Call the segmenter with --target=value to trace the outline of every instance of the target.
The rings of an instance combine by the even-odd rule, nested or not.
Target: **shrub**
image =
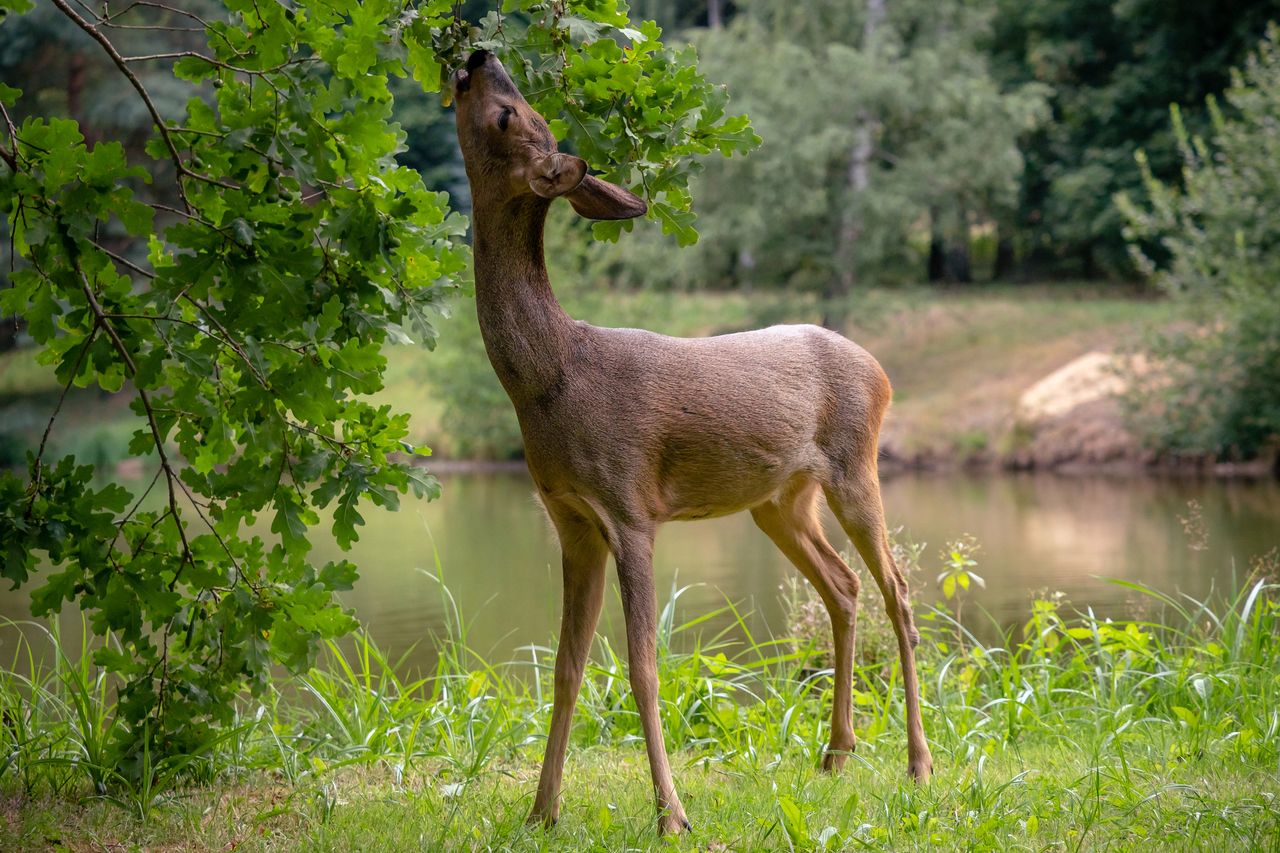
[[[1280,112],[1280,31],[1274,25],[1225,95],[1226,110],[1211,98],[1212,138],[1190,137],[1175,106],[1172,112],[1173,128],[1183,160],[1182,188],[1156,180],[1142,152],[1138,153],[1147,199],[1143,206],[1122,195],[1117,200],[1128,220],[1127,234],[1136,262],[1172,298],[1186,307],[1189,324],[1152,335],[1149,346],[1157,367],[1138,378],[1129,402],[1138,427],[1156,447],[1167,452],[1211,453],[1221,458],[1252,458],[1274,448],[1280,433],[1280,254],[1275,250],[1280,244],[1280,184],[1274,164],[1280,160],[1276,117]]]

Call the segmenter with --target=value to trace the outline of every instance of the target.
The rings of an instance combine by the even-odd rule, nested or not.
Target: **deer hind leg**
[[[932,758],[926,741],[921,718],[919,686],[913,650],[920,640],[914,623],[907,582],[894,560],[890,551],[876,469],[873,463],[859,475],[826,487],[828,501],[841,524],[862,557],[881,591],[889,618],[894,629],[899,650],[905,695],[908,753],[908,775],[918,781],[928,781],[932,771]]]
[[[536,797],[528,822],[550,826],[558,820],[562,774],[573,714],[593,636],[602,604],[608,551],[604,538],[594,524],[570,510],[548,504],[548,512],[556,528],[561,543],[563,583],[562,623],[555,665],[553,711]]]
[[[658,813],[660,833],[679,833],[691,828],[675,788],[666,751],[658,707],[657,640],[657,615],[652,563],[653,530],[621,529],[609,538],[616,560],[626,627],[630,681],[643,729]]]
[[[857,600],[860,584],[856,575],[827,541],[820,523],[817,483],[806,481],[775,499],[752,510],[753,519],[808,581],[815,587],[828,612],[833,634],[835,679],[830,742],[823,760],[824,771],[840,771],[856,743],[851,717],[851,675],[856,629]]]

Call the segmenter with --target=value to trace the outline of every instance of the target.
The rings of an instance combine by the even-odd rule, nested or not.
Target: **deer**
[[[857,743],[851,720],[853,655],[860,580],[824,535],[820,509],[824,498],[879,586],[899,649],[905,701],[908,777],[925,783],[933,770],[922,722],[914,649],[918,642],[907,583],[891,553],[880,492],[877,459],[880,427],[892,393],[886,372],[866,350],[837,333],[815,325],[788,325],[702,338],[675,338],[637,329],[596,327],[569,317],[553,293],[544,259],[543,229],[551,202],[564,197],[578,215],[595,221],[641,217],[648,204],[634,193],[590,174],[585,160],[560,151],[545,119],[528,104],[495,54],[477,49],[453,76],[456,131],[472,195],[475,302],[486,355],[516,411],[534,489],[559,539],[563,587],[560,637],[555,659],[551,721],[529,823],[553,826],[559,817],[562,778],[573,713],[604,597],[607,559],[614,558],[624,616],[629,679],[645,740],[661,834],[691,829],[673,779],[659,716],[653,547],[657,528],[667,521],[704,519],[748,510],[755,523],[816,590],[829,614],[834,644],[834,694],[830,736],[821,767],[835,774]]]

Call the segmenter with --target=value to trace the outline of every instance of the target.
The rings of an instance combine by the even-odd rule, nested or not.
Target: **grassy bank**
[[[1138,589],[1153,616],[1115,623],[1075,614],[1051,598],[1036,602],[1025,626],[996,645],[982,645],[941,609],[920,614],[926,722],[937,766],[933,782],[920,788],[906,781],[901,699],[895,664],[884,653],[882,620],[864,619],[854,694],[859,749],[842,776],[830,778],[815,771],[826,740],[830,684],[827,671],[812,669],[815,649],[756,637],[735,645],[711,636],[691,644],[701,619],[678,625],[676,596],[662,613],[662,713],[677,779],[696,831],[680,849],[1081,849],[1150,846],[1160,849],[1276,849],[1280,835],[1280,588],[1257,580],[1228,602],[1202,603]],[[242,703],[240,726],[219,735],[203,755],[105,776],[95,763],[113,727],[109,693],[90,668],[59,659],[29,681],[18,675],[35,665],[24,646],[3,677],[3,771],[0,775],[0,848],[313,849],[658,849],[644,750],[619,653],[598,639],[576,720],[560,825],[548,834],[522,826],[534,788],[550,703],[550,649],[534,648],[519,662],[492,666],[467,650],[465,624],[458,619],[435,674],[407,680],[367,642],[331,650],[312,673]],[[28,630],[36,654],[50,647]]]
[[[955,287],[910,287],[866,290],[855,297],[847,313],[846,334],[870,350],[883,363],[895,386],[895,398],[881,442],[892,455],[905,459],[961,460],[978,454],[1003,455],[1016,441],[1014,414],[1019,395],[1043,377],[1090,350],[1110,350],[1137,340],[1144,329],[1170,322],[1172,307],[1119,285],[1045,284]],[[416,435],[446,457],[508,457],[519,451],[518,429],[513,414],[485,359],[469,304],[443,330],[440,355],[427,359],[405,350],[390,351],[392,378],[384,394],[387,401],[412,412]],[[561,294],[572,315],[605,326],[639,326],[672,335],[711,335],[779,323],[818,322],[823,312],[814,298],[801,294],[600,292],[578,289]]]
[[[1130,288],[1112,285],[1045,284],[954,288],[914,287],[869,290],[856,296],[848,312],[844,333],[870,350],[883,363],[895,386],[895,400],[881,442],[895,457],[958,460],[980,453],[1003,454],[1014,441],[1014,411],[1020,395],[1040,379],[1090,350],[1110,350],[1137,340],[1143,329],[1167,323],[1173,314],[1167,302],[1136,296]],[[441,350],[430,359],[404,349],[390,351],[392,377],[384,394],[386,400],[412,413],[417,436],[445,456],[508,457],[519,451],[519,437],[514,415],[485,358],[469,304],[443,329]],[[768,293],[629,293],[570,290],[561,296],[571,314],[598,325],[643,327],[671,335],[712,335],[779,323],[818,322],[823,314],[817,301],[805,295]]]
[[[1108,349],[1134,338],[1142,327],[1168,321],[1169,305],[1137,296],[1120,286],[1055,284],[934,288],[871,289],[855,297],[846,332],[882,360],[895,385],[895,401],[883,438],[897,455],[950,458],[983,451],[999,452],[1009,439],[1017,396],[1040,378],[1090,349]],[[387,386],[379,398],[412,415],[413,438],[445,457],[507,457],[519,451],[518,433],[513,414],[484,356],[471,304],[462,304],[454,317],[440,324],[441,342],[435,354],[410,345],[388,348]],[[640,326],[673,335],[708,335],[784,322],[817,322],[822,312],[810,296],[782,293],[670,293],[601,291],[563,288],[562,300],[573,315],[600,325]],[[65,421],[50,438],[55,444],[109,463],[125,459],[132,418],[124,400],[80,391],[69,398]],[[36,442],[57,396],[51,372],[36,364],[29,351],[0,355],[0,408],[11,433],[9,444]]]

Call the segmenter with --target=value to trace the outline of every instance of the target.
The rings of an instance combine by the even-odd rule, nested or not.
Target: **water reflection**
[[[986,589],[973,588],[973,600],[1004,625],[1026,618],[1028,601],[1037,590],[1060,591],[1078,608],[1091,607],[1102,615],[1127,613],[1135,594],[1106,580],[1118,578],[1201,597],[1216,589],[1233,589],[1246,577],[1252,559],[1280,545],[1280,484],[1166,479],[951,474],[894,476],[882,484],[889,523],[913,540],[927,543],[914,590],[919,601],[936,601],[940,551],[947,541],[969,532],[980,542],[977,571],[986,579]],[[450,607],[429,575],[442,574],[466,623],[471,646],[493,662],[530,654],[521,647],[551,642],[558,626],[560,591],[559,554],[554,535],[532,496],[527,475],[485,473],[445,476],[443,498],[433,503],[406,500],[399,514],[365,510],[368,523],[351,555],[363,574],[346,598],[380,644],[395,656],[406,654],[406,670],[428,671],[434,664],[431,638],[443,630]],[[670,524],[660,530],[654,558],[660,605],[675,585],[693,585],[680,600],[679,615],[691,619],[732,602],[748,613],[747,624],[760,637],[785,632],[779,586],[791,568],[745,514],[713,520]],[[621,649],[623,620],[612,575],[600,629]],[[0,587],[0,617],[27,618],[28,593]],[[333,544],[318,536],[312,556],[318,563],[343,556]],[[847,539],[829,516],[827,529],[836,547],[847,548]],[[864,584],[862,605],[879,607],[873,583]],[[1186,528],[1203,528],[1203,550],[1193,549]],[[78,637],[78,619],[74,611],[62,620],[69,637]],[[704,636],[730,623],[726,615],[702,625]],[[966,622],[983,623],[977,608],[966,607]],[[1198,523],[1189,508],[1190,500],[1200,506]]]
[[[1163,479],[1035,476],[900,475],[883,483],[889,522],[913,540],[927,543],[916,593],[923,602],[939,598],[934,581],[945,541],[970,532],[981,542],[978,571],[988,581],[985,590],[974,590],[974,600],[1003,623],[1024,618],[1031,595],[1038,590],[1061,591],[1076,606],[1115,616],[1125,611],[1134,593],[1106,581],[1116,577],[1196,596],[1240,582],[1254,557],[1280,544],[1280,488],[1274,483],[1232,483]],[[424,573],[441,571],[468,624],[471,645],[493,661],[529,654],[520,647],[550,642],[558,625],[559,557],[553,534],[533,500],[528,478],[517,474],[472,474],[447,477],[443,499],[431,504],[407,504],[401,513],[372,515],[352,556],[364,571],[360,583],[346,598],[382,643],[398,654],[417,643],[408,660],[416,668],[432,664],[430,636],[442,629],[446,609],[438,587]],[[661,603],[674,585],[694,585],[680,600],[680,612],[690,618],[732,601],[751,613],[747,623],[760,634],[784,631],[779,587],[790,567],[744,514],[710,521],[670,524],[661,529],[655,554],[655,574]],[[623,621],[612,580],[601,630],[621,645]],[[1188,501],[1198,501],[1205,537],[1204,550],[1193,549],[1180,517],[1191,518]],[[839,548],[848,544],[833,519],[828,518],[829,535]],[[863,594],[863,606],[878,606],[868,583]],[[704,632],[728,623],[727,617],[707,623]],[[326,560],[331,555],[320,545],[316,557]]]

